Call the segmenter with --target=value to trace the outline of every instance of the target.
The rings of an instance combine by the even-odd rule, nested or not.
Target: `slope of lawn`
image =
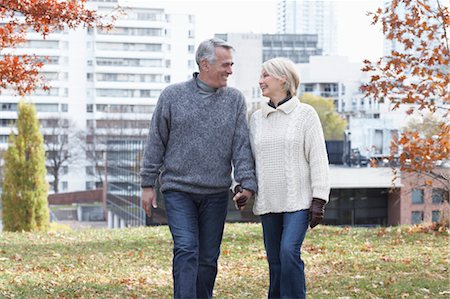
[[[110,230],[102,229],[69,230],[46,233],[0,233],[0,298],[170,298],[172,294],[171,260],[172,256],[172,241],[167,226]],[[449,247],[448,230],[434,231],[422,226],[383,228],[357,228],[320,226],[308,232],[303,248],[303,256],[306,266],[308,296],[314,298],[450,298],[449,274]],[[268,284],[268,270],[260,224],[251,223],[247,224],[227,224],[219,262],[219,270],[215,290],[215,298],[265,298]]]

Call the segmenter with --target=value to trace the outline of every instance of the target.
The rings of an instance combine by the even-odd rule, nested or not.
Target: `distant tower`
[[[316,1],[294,0],[283,0],[278,2],[277,27],[278,33],[313,34],[318,34],[319,42],[318,47],[323,49],[323,55],[337,55],[337,35],[336,12],[335,2],[329,1],[324,1],[320,0]]]

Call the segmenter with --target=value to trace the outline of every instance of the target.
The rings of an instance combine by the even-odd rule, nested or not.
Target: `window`
[[[96,45],[98,50],[103,50],[112,51],[116,50],[121,51],[130,51],[161,52],[162,50],[162,44],[132,43],[119,43],[111,42],[113,43],[103,42],[97,42]]]
[[[68,112],[68,104],[61,104],[61,111],[64,112]]]
[[[432,203],[435,204],[439,204],[445,201],[448,196],[448,194],[445,189],[439,188],[433,188],[432,193]]]
[[[94,175],[94,167],[92,166],[86,166],[86,174],[89,175]]]
[[[93,104],[87,104],[86,109],[87,112],[93,112]]]
[[[58,104],[36,104],[36,108],[37,112],[58,112]]]
[[[105,104],[97,104],[96,107],[97,112],[108,112],[108,106]]]
[[[0,111],[17,111],[17,104],[15,103],[1,103],[0,106]]]
[[[423,215],[424,215],[423,211],[412,211],[411,214],[411,224],[421,224],[419,223],[423,222]]]
[[[68,182],[67,181],[63,181],[62,184],[62,189],[63,191],[67,191],[68,189]]]
[[[432,212],[432,222],[436,222],[440,221],[440,211],[436,210],[435,210],[433,211]]]
[[[125,66],[146,67],[161,67],[162,65],[162,59],[144,59],[122,58],[97,58],[96,63],[99,66]]]
[[[67,175],[69,170],[69,167],[67,166],[63,166],[62,169],[62,173],[63,175]]]
[[[24,48],[29,48],[48,49],[56,49],[59,47],[59,43],[58,41],[40,40],[31,40],[26,42],[21,46]]]
[[[87,181],[86,184],[86,190],[90,190],[94,189],[94,182],[90,181]]]
[[[0,127],[9,127],[14,125],[15,124],[15,120],[13,119],[0,119]]]
[[[304,92],[313,92],[314,90],[314,84],[303,84],[304,90]]]
[[[415,204],[423,204],[424,202],[424,191],[421,189],[413,189],[412,192],[412,203]]]
[[[6,135],[0,135],[0,143],[7,143],[8,141],[8,137],[10,136]]]

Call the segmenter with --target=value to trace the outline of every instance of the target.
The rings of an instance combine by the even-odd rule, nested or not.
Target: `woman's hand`
[[[323,220],[324,216],[324,207],[326,203],[326,201],[322,199],[317,198],[313,198],[310,209],[310,214],[309,218],[310,222],[310,227],[311,229],[318,225]]]

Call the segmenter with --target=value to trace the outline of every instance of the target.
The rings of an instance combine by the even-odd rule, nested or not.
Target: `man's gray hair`
[[[211,64],[215,63],[216,57],[215,52],[215,48],[220,47],[224,47],[222,48],[234,50],[234,48],[224,40],[217,38],[212,38],[202,42],[198,47],[196,53],[196,62],[199,67],[202,60],[205,59]]]

